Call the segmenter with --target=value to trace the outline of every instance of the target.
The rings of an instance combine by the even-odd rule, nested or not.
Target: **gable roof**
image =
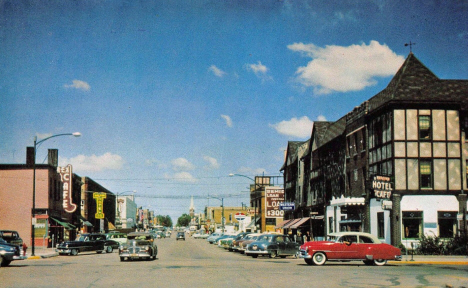
[[[390,102],[395,101],[420,103],[423,102],[438,102],[463,104],[466,108],[468,104],[467,96],[468,90],[468,80],[441,80],[420,61],[414,54],[410,53],[406,60],[392,79],[386,88],[368,100],[369,104],[369,113]]]

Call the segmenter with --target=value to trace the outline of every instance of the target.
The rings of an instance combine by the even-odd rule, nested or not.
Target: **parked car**
[[[236,238],[236,235],[224,235],[224,236],[218,239],[217,241],[218,247],[226,249],[228,249],[233,240]]]
[[[86,233],[78,235],[75,241],[65,241],[57,245],[56,251],[61,255],[72,255],[74,256],[81,252],[90,252],[94,251],[98,253],[106,252],[108,253],[112,253],[113,249],[117,249],[119,247],[119,243],[113,240],[107,240],[105,234],[99,233]]]
[[[357,232],[341,232],[329,234],[327,241],[314,241],[303,244],[300,248],[300,252],[299,257],[304,259],[307,264],[323,265],[327,260],[332,261],[362,261],[367,265],[373,265],[382,266],[386,264],[388,260],[392,260],[401,261],[402,258],[400,249],[388,244],[382,242],[376,237],[369,233]]]
[[[247,245],[257,240],[262,234],[260,233],[253,233],[248,235],[241,241],[239,241],[239,246],[237,250],[239,252],[244,255]]]
[[[176,238],[177,242],[179,240],[184,240],[185,242],[185,232],[177,232]]]
[[[209,238],[208,236],[206,240],[210,243],[211,243],[210,240],[212,241],[213,238],[218,237],[223,234],[216,232],[211,234],[210,233]]]
[[[21,246],[23,245],[23,241],[20,237],[18,232],[17,231],[9,230],[0,230],[0,238],[1,238],[8,243],[16,245]]]
[[[21,246],[9,243],[2,238],[0,238],[0,267],[5,267],[9,265],[12,261],[17,260],[23,260],[27,258],[27,257],[22,254],[22,251]]]
[[[106,233],[106,239],[109,240],[113,240],[119,243],[120,244],[124,244],[127,240],[127,233],[117,232],[108,232],[110,233]],[[118,246],[114,248],[117,249],[118,249]]]
[[[230,251],[237,251],[239,247],[239,242],[244,240],[241,239],[243,239],[249,234],[251,234],[251,232],[240,232],[236,237],[230,244],[229,248],[227,249]]]
[[[287,256],[292,256],[296,255],[299,250],[299,244],[291,240],[287,235],[275,234],[264,234],[259,237],[256,241],[250,243],[246,248],[245,254],[254,258],[256,258],[260,255],[267,255],[271,258],[275,258],[277,256],[284,258]]]
[[[129,260],[140,259],[144,259],[148,260],[152,259],[156,259],[158,251],[155,239],[152,233],[144,232],[132,232],[127,235],[127,242],[119,246],[119,253],[120,261]]]

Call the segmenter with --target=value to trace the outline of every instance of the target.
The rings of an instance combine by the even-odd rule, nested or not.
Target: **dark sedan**
[[[97,233],[92,233],[90,234],[82,234],[77,237],[75,241],[65,241],[61,243],[57,246],[56,251],[61,255],[65,254],[72,255],[76,255],[81,252],[90,252],[94,251],[98,253],[106,252],[108,253],[112,253],[113,249],[117,249],[119,247],[119,243],[113,240],[107,240],[105,234]]]
[[[260,255],[267,255],[271,258],[275,258],[277,256],[284,258],[287,256],[294,256],[298,253],[300,244],[292,241],[289,237],[285,235],[275,234],[266,234],[261,236],[255,241],[247,245],[245,253],[247,256],[251,256],[256,259]]]

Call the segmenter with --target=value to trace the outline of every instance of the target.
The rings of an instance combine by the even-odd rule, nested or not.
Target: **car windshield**
[[[337,237],[335,236],[330,235],[328,236],[327,237],[327,241],[335,242],[337,239]]]

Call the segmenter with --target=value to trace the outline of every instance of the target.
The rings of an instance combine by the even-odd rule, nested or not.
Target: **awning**
[[[80,218],[81,223],[85,226],[89,227],[93,227],[93,225],[88,221],[81,219]]]
[[[301,220],[301,218],[297,218],[299,219],[295,219],[291,221],[285,225],[284,224],[283,229],[289,228],[297,222]]]
[[[110,222],[108,222],[108,226],[109,230],[116,230],[116,227]]]
[[[344,197],[342,194],[341,198],[335,198],[333,197],[330,203],[330,206],[343,206],[360,205],[364,205],[365,203],[365,198],[363,197]]]
[[[255,222],[255,220],[252,220],[246,228],[251,228],[256,226],[254,225],[259,223],[260,222],[261,218],[257,218],[256,221],[256,224]]]
[[[296,229],[304,223],[310,219],[310,217],[305,217],[307,218],[302,218],[298,221],[289,227],[292,229]]]
[[[287,220],[286,220],[280,223],[276,226],[275,225],[275,229],[281,228],[287,224],[288,223],[294,220],[295,219],[289,219]]]
[[[50,218],[52,219],[60,225],[67,229],[68,230],[74,230],[76,227],[73,225],[69,223],[61,221],[55,218],[51,217]]]

